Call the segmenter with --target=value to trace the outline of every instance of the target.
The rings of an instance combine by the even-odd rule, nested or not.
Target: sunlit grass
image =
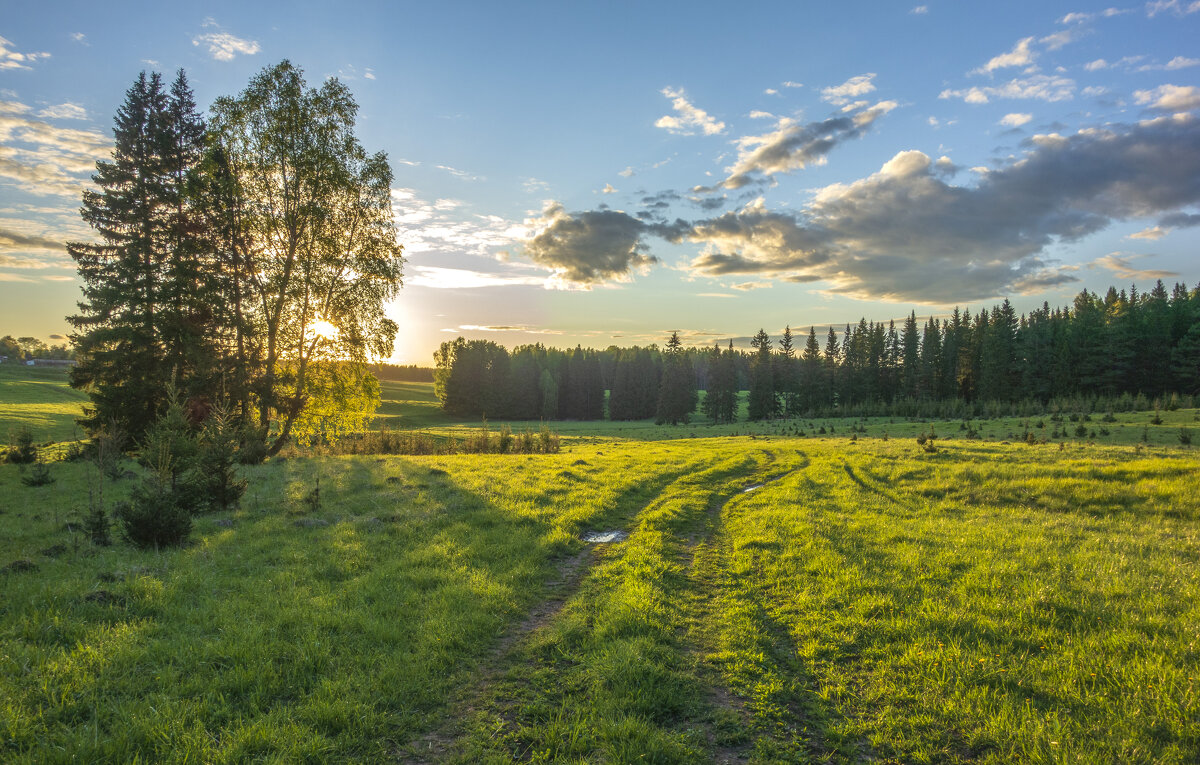
[[[50,486],[24,487],[15,465],[0,465],[0,758],[7,762],[128,761],[405,761],[422,745],[439,760],[855,762],[1194,762],[1200,759],[1200,493],[1200,456],[1176,437],[1197,415],[1181,410],[1089,416],[954,422],[827,420],[658,428],[648,423],[566,423],[562,454],[420,457],[291,457],[244,470],[251,483],[239,512],[198,518],[191,545],[179,550],[142,553],[125,544],[94,548],[77,529],[99,477],[86,463],[53,463]],[[422,428],[461,435],[479,423],[449,421],[436,410],[429,384],[385,384],[385,406],[396,419],[426,416]],[[627,541],[587,549],[583,530],[628,530]],[[1024,434],[1069,427],[1072,435],[1030,444]],[[102,485],[109,505],[126,494],[132,479]],[[932,428],[938,437],[929,454],[914,439]],[[1108,428],[1107,437],[1074,436],[1078,426]],[[320,482],[320,505],[315,511],[303,501]],[[578,587],[561,569],[578,564]]]

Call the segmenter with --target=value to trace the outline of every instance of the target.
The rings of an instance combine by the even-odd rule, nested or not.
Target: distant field
[[[0,438],[5,444],[18,429],[27,426],[39,442],[70,440],[80,437],[74,420],[82,414],[82,405],[88,400],[85,395],[71,388],[67,382],[68,369],[61,367],[29,367],[12,363],[0,364]]]
[[[1200,447],[1200,409],[1158,412],[1160,423],[1154,424],[1155,412],[1118,413],[1107,423],[1103,412],[1085,413],[1063,413],[1057,422],[1050,416],[963,421],[920,420],[903,418],[816,418],[752,423],[744,421],[720,426],[709,425],[699,413],[688,426],[657,426],[651,421],[552,421],[553,429],[570,440],[620,439],[653,440],[734,435],[777,436],[803,434],[808,437],[826,434],[864,438],[912,438],[931,429],[940,439],[961,440],[969,436],[977,440],[1010,441],[1023,440],[1027,431],[1035,438],[1056,442],[1125,445],[1169,446],[1180,445],[1180,431],[1184,428]],[[68,387],[66,369],[0,365],[0,439],[5,443],[17,428],[28,425],[39,442],[69,440],[81,437],[74,420],[81,415],[86,396]],[[372,426],[450,434],[477,429],[482,424],[479,420],[453,417],[442,412],[433,391],[433,383],[381,381],[381,403]],[[540,420],[508,422],[514,431],[539,429]],[[488,424],[494,428],[507,423],[497,420]]]
[[[123,544],[95,549],[73,527],[100,483],[84,463],[53,464],[57,484],[22,487],[15,465],[0,467],[0,760],[17,763],[118,761],[693,762],[1200,762],[1200,457],[1180,446],[1028,445],[953,439],[927,454],[912,438],[850,438],[839,423],[836,437],[731,436],[653,441],[595,435],[569,441],[558,455],[509,456],[290,458],[245,470],[252,485],[239,512],[199,518],[189,547],[147,554]],[[625,541],[587,546],[584,531],[627,531]],[[109,504],[129,490],[128,479],[102,487]],[[320,480],[321,500],[315,511],[300,501]]]

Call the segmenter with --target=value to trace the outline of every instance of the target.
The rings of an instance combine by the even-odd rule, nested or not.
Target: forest
[[[953,417],[969,408],[1025,402],[1041,405],[1060,397],[1112,398],[1114,407],[1129,409],[1172,394],[1195,395],[1200,387],[1200,289],[1178,284],[1169,292],[1161,280],[1148,292],[1110,287],[1103,296],[1084,289],[1068,307],[1043,307],[1019,317],[1008,300],[977,312],[955,308],[949,317],[919,321],[914,311],[901,325],[862,320],[839,331],[831,325],[821,338],[813,326],[803,339],[788,328],[774,340],[762,329],[752,339],[750,352],[734,348],[732,340],[706,348],[684,348],[676,332],[665,346],[571,350],[524,344],[510,351],[491,341],[458,339],[444,343],[435,355],[435,389],[445,411],[455,414],[520,419],[685,420],[695,407],[694,392],[704,390],[703,414],[715,422],[731,422],[737,417],[737,391],[748,391],[748,419],[757,420],[808,415],[852,415],[912,414],[926,410]]]

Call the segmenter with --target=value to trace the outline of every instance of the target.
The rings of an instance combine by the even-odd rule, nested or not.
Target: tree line
[[[662,351],[658,347],[596,350],[577,347],[573,350],[548,348],[540,344],[519,346],[511,352],[493,341],[457,339],[443,343],[435,354],[434,390],[445,412],[457,415],[515,419],[556,419],[599,420],[607,416],[614,420],[656,419],[661,422],[686,422],[696,407],[698,396],[693,358],[696,354],[684,348],[678,334],[674,332]]]
[[[342,430],[359,429],[378,405],[378,384],[365,365],[369,358],[389,356],[397,327],[383,312],[401,285],[402,261],[390,199],[392,174],[384,153],[367,154],[354,134],[357,106],[347,87],[334,78],[310,88],[299,69],[286,61],[257,73],[239,95],[217,98],[207,120],[200,114],[183,70],[168,87],[158,73],[139,75],[116,114],[112,159],[98,162],[92,188],[84,192],[81,215],[95,232],[95,240],[67,244],[83,283],[83,298],[70,321],[77,360],[70,382],[90,395],[82,422],[92,434],[110,428],[139,443],[168,405],[166,391],[175,391],[193,422],[202,422],[214,407],[226,408],[273,453],[291,438],[307,439]]]
[[[459,339],[444,344],[435,355],[435,390],[445,410],[454,414],[525,419],[599,419],[605,417],[604,391],[608,390],[607,415],[612,420],[649,419],[684,422],[696,407],[695,390],[705,390],[701,413],[714,422],[734,422],[739,416],[740,391],[745,391],[746,417],[751,420],[812,415],[916,412],[922,404],[1041,403],[1063,397],[1161,396],[1200,393],[1200,291],[1178,283],[1170,293],[1160,280],[1150,291],[1108,289],[1104,296],[1083,289],[1070,306],[1051,309],[1049,305],[1019,316],[1008,300],[976,313],[955,308],[949,317],[918,321],[914,311],[902,324],[861,321],[840,332],[830,326],[821,339],[815,327],[799,338],[788,327],[776,340],[760,329],[747,352],[718,344],[710,348],[682,348],[676,332],[662,351],[657,347],[559,350],[538,345],[516,347],[512,354],[492,341]],[[679,390],[675,410],[661,410],[664,393],[670,401]]]
[[[74,357],[74,350],[65,343],[47,345],[44,341],[34,337],[14,337],[10,334],[0,337],[0,358],[6,358],[11,362],[34,359],[68,360]]]

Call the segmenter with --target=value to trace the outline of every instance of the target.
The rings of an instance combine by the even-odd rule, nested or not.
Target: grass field
[[[1101,417],[950,423],[846,420],[660,428],[648,423],[553,423],[564,436],[561,454],[421,457],[290,457],[243,470],[251,485],[237,512],[198,517],[188,546],[143,553],[124,543],[94,548],[79,530],[90,497],[112,506],[136,478],[102,482],[88,462],[53,463],[51,486],[22,486],[17,466],[0,464],[0,762],[757,762],[1200,762],[1200,457],[1176,436],[1195,422],[1196,410]],[[381,414],[394,426],[454,432],[478,426],[442,416],[427,384],[386,384]],[[17,421],[52,396],[31,394],[32,379],[0,379],[0,396],[23,390],[23,400],[0,399],[0,422]],[[611,544],[585,544],[586,531],[625,531]],[[1066,428],[1069,436],[1029,445],[1023,435]],[[933,426],[939,437],[931,453],[914,440]]]
[[[87,400],[85,395],[71,388],[67,383],[67,369],[60,367],[29,367],[13,363],[0,364],[0,438],[6,444],[19,429],[28,428],[39,442],[69,440],[81,437],[74,420],[82,414],[82,406]]]

